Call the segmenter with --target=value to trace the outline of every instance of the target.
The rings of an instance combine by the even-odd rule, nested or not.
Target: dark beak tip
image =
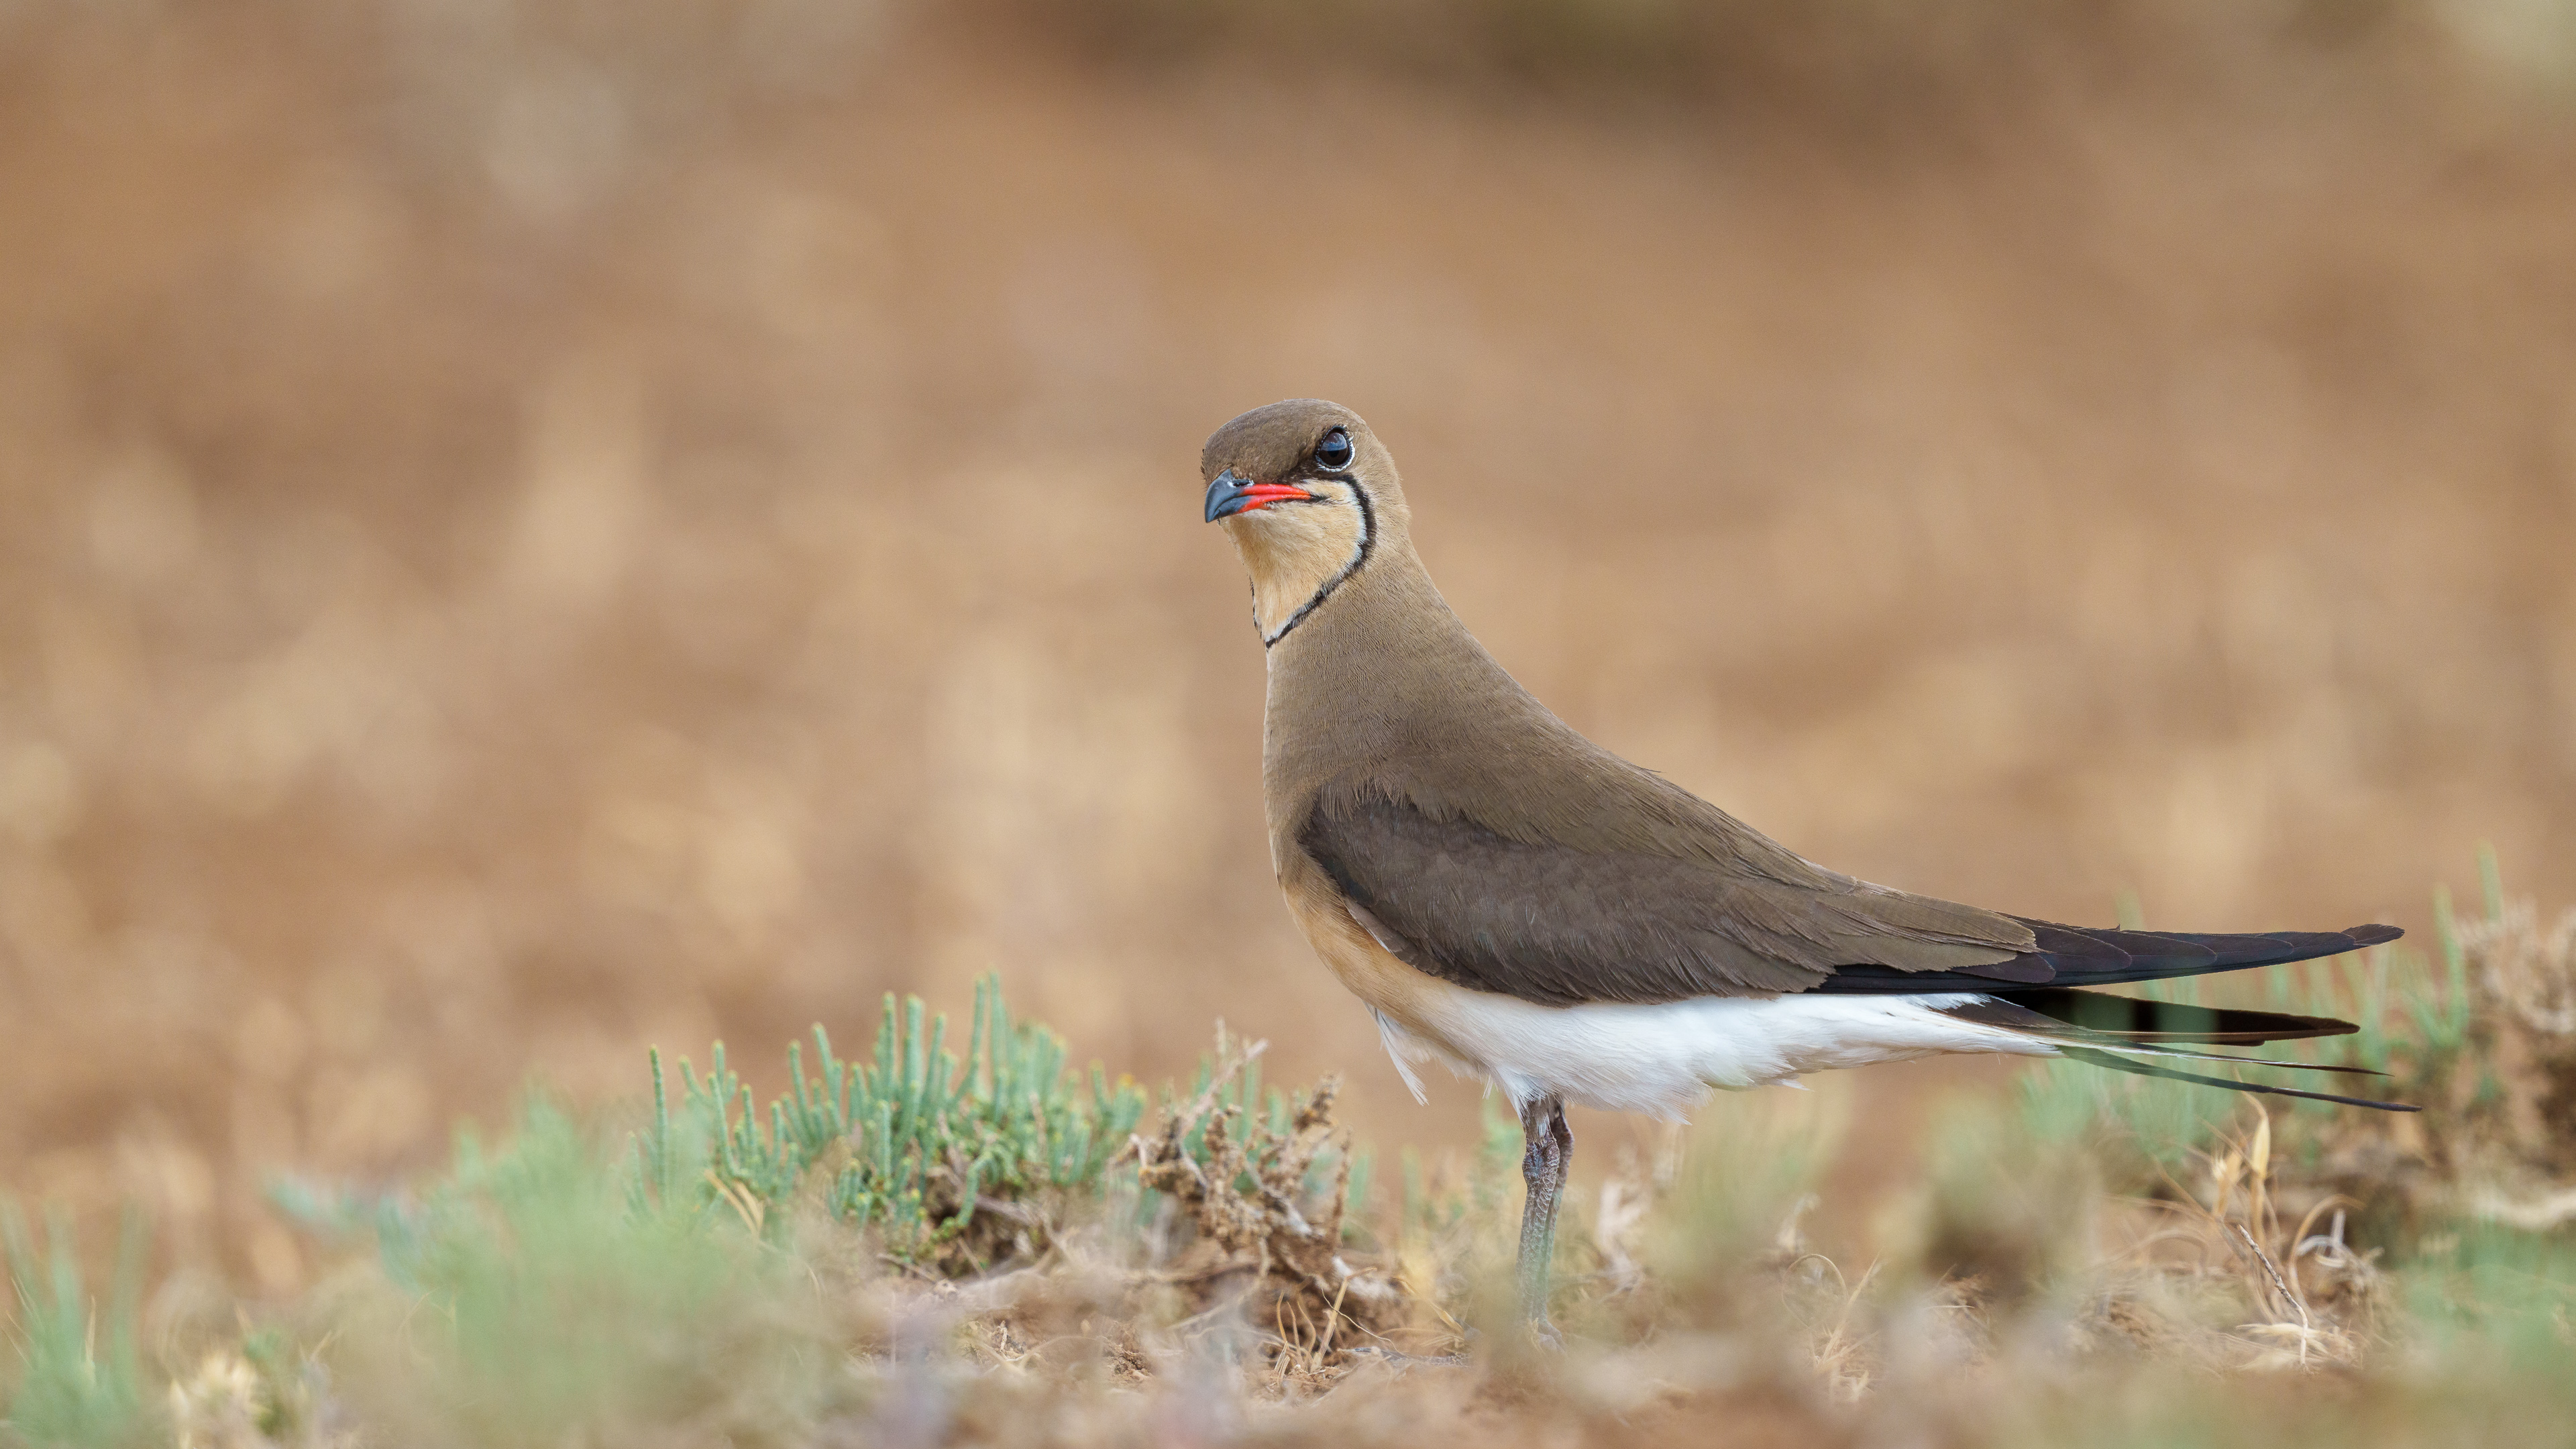
[[[1241,510],[1245,501],[1244,492],[1251,483],[1228,469],[1219,473],[1209,484],[1205,498],[1204,522],[1214,523]]]

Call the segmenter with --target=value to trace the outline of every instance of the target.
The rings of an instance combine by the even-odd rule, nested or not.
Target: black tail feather
[[[2386,1078],[2389,1073],[2364,1067],[2248,1057],[2176,1046],[2139,1044],[2131,1046],[2119,1042],[2090,1042],[2094,1048],[2129,1054],[2266,1067],[2284,1070],[2318,1072],[2342,1075]]]
[[[2112,1035],[2141,1042],[2239,1045],[2350,1034],[2358,1029],[2354,1024],[2336,1019],[2240,1009],[2206,1007],[2052,986],[2047,988],[1992,991],[1994,997],[2089,1034]]]
[[[2215,1009],[2051,987],[2035,991],[2004,991],[1969,997],[1940,1008],[1944,1015],[2068,1045],[2126,1053],[2363,1076],[2387,1075],[2369,1068],[2240,1056],[2196,1049],[2213,1045],[2241,1046],[2354,1033],[2358,1027],[2340,1020],[2236,1009]]]
[[[2284,1096],[2396,1112],[2419,1112],[2421,1107],[2284,1087],[2256,1084],[2133,1061],[2102,1050],[2060,1043],[2056,1046],[2060,1054],[2068,1059],[2128,1073],[2177,1080],[2255,1094]]]

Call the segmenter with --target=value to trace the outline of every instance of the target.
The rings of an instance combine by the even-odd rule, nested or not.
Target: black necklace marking
[[[1274,646],[1298,626],[1339,586],[1367,563],[1372,554],[1375,537],[1374,516],[1367,494],[1357,481],[1344,478],[1336,478],[1346,484],[1359,509],[1362,521],[1362,530],[1358,548],[1351,560],[1290,616],[1275,633],[1263,637],[1265,650]]]

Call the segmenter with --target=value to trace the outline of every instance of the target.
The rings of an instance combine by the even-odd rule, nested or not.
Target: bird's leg
[[[1572,1138],[1559,1097],[1549,1096],[1521,1105],[1520,1116],[1525,1135],[1524,1175],[1527,1192],[1517,1268],[1522,1318],[1539,1337],[1552,1342],[1556,1335],[1548,1316],[1549,1278],[1552,1263],[1556,1212],[1571,1156]]]

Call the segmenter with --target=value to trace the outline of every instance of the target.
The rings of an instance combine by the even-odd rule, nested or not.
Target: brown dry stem
[[[1349,1134],[1333,1120],[1339,1078],[1327,1076],[1294,1108],[1286,1133],[1275,1132],[1221,1097],[1267,1044],[1232,1040],[1220,1023],[1215,1068],[1204,1091],[1168,1113],[1157,1131],[1130,1141],[1143,1185],[1169,1195],[1186,1215],[1194,1236],[1159,1277],[1189,1290],[1199,1307],[1183,1325],[1188,1330],[1245,1322],[1265,1338],[1282,1389],[1319,1385],[1352,1362],[1355,1351],[1385,1344],[1406,1318],[1406,1298],[1391,1271],[1358,1256],[1343,1243],[1351,1164]],[[1319,1191],[1309,1186],[1329,1151],[1329,1180]],[[1194,1134],[1202,1142],[1200,1155],[1187,1147]]]

